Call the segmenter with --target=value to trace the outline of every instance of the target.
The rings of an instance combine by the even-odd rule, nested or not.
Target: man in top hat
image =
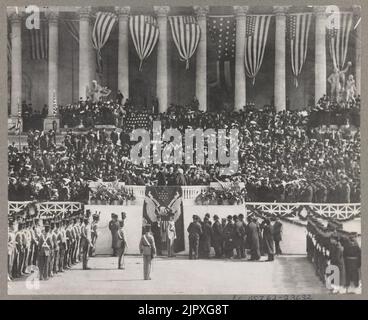
[[[227,223],[223,230],[224,240],[224,247],[225,253],[224,251],[226,258],[232,259],[231,258],[233,257],[234,241],[233,243],[234,237],[234,232],[235,230],[233,221],[233,217],[230,215],[228,215],[227,219]]]
[[[87,266],[89,254],[89,250],[92,245],[91,232],[91,223],[90,225],[89,220],[86,216],[84,219],[84,223],[81,228],[81,244],[82,252],[83,270],[88,270],[91,269]]]
[[[198,259],[199,244],[199,240],[202,233],[202,229],[201,225],[199,221],[199,217],[197,215],[193,215],[193,222],[191,222],[187,229],[187,230],[189,234],[189,259]]]
[[[217,258],[221,258],[223,254],[223,229],[221,223],[220,223],[218,215],[213,215],[214,222],[212,225],[212,233],[213,235],[212,240],[212,244],[215,251],[215,257]]]
[[[116,257],[117,255],[117,231],[119,230],[119,226],[118,217],[115,213],[112,213],[111,216],[111,220],[109,223],[109,229],[111,233],[112,239],[112,244],[113,254],[112,256]]]

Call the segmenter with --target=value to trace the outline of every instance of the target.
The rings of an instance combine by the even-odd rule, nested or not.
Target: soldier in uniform
[[[187,230],[189,234],[189,259],[198,259],[199,249],[199,240],[202,233],[202,228],[199,222],[199,218],[197,215],[193,215],[193,222],[191,222],[187,229]]]
[[[31,273],[28,271],[28,266],[30,254],[31,244],[32,237],[30,231],[30,221],[28,218],[25,223],[25,227],[23,230],[24,253],[24,257],[22,265],[22,272],[23,274],[27,274]]]
[[[151,226],[147,224],[144,228],[144,233],[141,238],[139,246],[140,252],[143,256],[143,268],[144,280],[151,280],[150,274],[151,272],[151,267],[152,259],[155,257],[156,253],[156,248],[154,238],[152,234],[151,233]]]
[[[234,227],[233,218],[230,214],[227,218],[227,223],[223,230],[224,239],[224,243],[225,257],[231,259],[233,256],[233,252],[234,246],[233,242],[234,234]]]
[[[14,224],[13,220],[9,216],[8,236],[8,281],[13,280],[13,269],[16,252],[16,239],[15,241],[16,236],[14,230]]]
[[[16,269],[15,276],[20,278],[23,274],[22,269],[24,261],[25,251],[24,245],[23,225],[23,221],[19,219],[18,224],[18,230],[16,233],[16,246],[17,250]]]
[[[215,253],[215,257],[217,258],[221,258],[223,254],[223,231],[221,223],[220,223],[218,215],[213,215],[214,222],[212,226],[212,235],[213,233],[212,243]]]
[[[68,270],[69,269],[71,268],[73,247],[74,246],[75,238],[73,228],[73,223],[72,219],[69,218],[67,221],[68,223],[68,225],[66,229],[66,234],[67,246],[66,257],[65,266]]]
[[[51,248],[49,257],[48,262],[49,263],[48,270],[48,276],[49,278],[54,276],[53,268],[55,259],[56,247],[57,246],[56,239],[54,232],[55,226],[55,222],[54,220],[50,220],[50,230],[51,244]]]
[[[117,241],[117,231],[119,230],[119,226],[118,217],[116,214],[112,213],[111,216],[111,220],[109,223],[109,229],[111,233],[112,239],[112,246],[113,252],[112,256],[116,257],[117,255],[116,249]]]
[[[120,220],[119,223],[119,229],[117,233],[117,244],[118,264],[118,269],[122,269],[123,270],[125,269],[124,258],[124,254],[127,246],[126,242],[126,238],[124,230],[124,220]]]
[[[48,280],[49,274],[49,264],[50,255],[52,248],[53,244],[52,243],[52,236],[50,232],[50,226],[48,221],[45,221],[44,226],[44,230],[42,234],[41,235],[39,243],[39,251],[38,249],[39,255],[39,270],[40,280]]]
[[[346,244],[344,248],[344,259],[346,270],[346,284],[348,288],[349,292],[356,293],[359,287],[360,278],[359,273],[361,265],[361,250],[356,240],[357,233],[352,233],[349,237],[349,239]],[[351,284],[352,281],[352,288],[349,288]]]
[[[38,258],[39,252],[38,254],[39,247],[39,243],[40,237],[42,233],[42,229],[39,224],[39,218],[35,218],[34,221],[32,237],[33,237],[32,240],[34,250],[33,253],[32,264],[36,266],[38,263]]]
[[[62,273],[63,271],[64,273],[65,265],[65,256],[67,247],[66,232],[65,225],[66,227],[66,222],[65,218],[61,220],[60,227],[60,231],[58,236],[59,246],[59,257],[58,272]]]
[[[98,224],[100,216],[101,215],[96,213],[92,216],[93,218],[93,220],[91,224],[91,237],[92,245],[90,251],[90,257],[91,257],[95,256],[96,244],[98,236]]]
[[[60,224],[58,220],[55,221],[55,226],[52,232],[52,237],[54,245],[54,259],[52,267],[53,269],[53,274],[57,274],[59,271],[59,265],[60,253],[60,249],[61,233],[59,229],[60,228]]]
[[[81,232],[81,245],[83,254],[82,258],[83,264],[83,270],[88,270],[91,269],[87,266],[88,262],[89,254],[89,249],[91,245],[92,247],[91,236],[91,226],[89,222],[89,221],[88,217],[84,218],[84,224],[82,225]]]

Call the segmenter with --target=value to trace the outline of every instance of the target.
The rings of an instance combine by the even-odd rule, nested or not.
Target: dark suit
[[[202,228],[199,222],[191,222],[187,230],[189,234],[189,259],[193,259],[193,252],[194,254],[194,259],[198,259],[199,243],[199,239],[202,233]]]
[[[222,257],[223,253],[222,247],[223,249],[223,229],[221,224],[217,219],[212,226],[213,234],[212,240],[212,244],[214,248],[215,252],[215,256],[218,258]]]

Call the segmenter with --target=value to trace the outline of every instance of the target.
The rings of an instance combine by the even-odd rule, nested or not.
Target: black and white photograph
[[[7,6],[7,97],[2,97],[8,108],[8,214],[7,287],[8,295],[36,296],[97,295],[137,296],[142,295],[296,295],[359,296],[362,292],[361,267],[361,133],[360,129],[362,40],[361,7],[348,2],[344,5],[265,5],[253,2],[246,6],[219,5],[125,5],[118,6],[43,6]]]

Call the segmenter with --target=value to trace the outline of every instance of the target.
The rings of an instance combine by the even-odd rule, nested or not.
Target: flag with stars
[[[311,21],[312,13],[299,13],[297,14],[290,14],[288,17],[288,27],[287,32],[289,40],[290,48],[291,64],[292,70],[294,77],[294,85],[298,88],[298,77],[301,72],[306,58],[308,46],[308,40],[309,32]]]
[[[251,78],[254,86],[255,83],[255,79],[259,71],[262,64],[266,45],[268,36],[269,26],[272,16],[270,15],[248,15],[246,18],[246,29],[245,52],[245,64],[246,72],[247,76]]]
[[[216,81],[210,84],[211,87],[221,87],[229,94],[231,94],[233,85],[231,76],[234,65],[235,55],[236,33],[236,22],[234,16],[210,16],[208,19],[208,32],[210,40],[212,41],[216,49],[216,55],[217,59],[216,66]]]

